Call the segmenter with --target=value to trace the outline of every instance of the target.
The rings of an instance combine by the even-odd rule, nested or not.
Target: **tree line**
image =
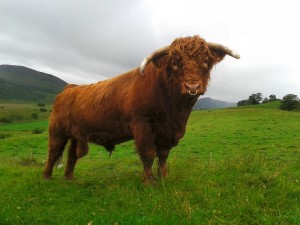
[[[293,94],[289,94],[285,95],[282,99],[279,99],[275,96],[277,95],[272,94],[268,97],[263,98],[263,97],[262,93],[255,93],[251,95],[250,95],[248,99],[246,99],[242,100],[237,103],[237,106],[253,105],[264,104],[270,102],[276,101],[280,101],[280,109],[285,110],[291,111],[292,110],[300,109],[300,101],[297,95]]]

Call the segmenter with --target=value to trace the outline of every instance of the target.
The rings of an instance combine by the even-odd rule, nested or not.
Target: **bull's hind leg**
[[[84,156],[88,153],[88,145],[86,141],[79,141],[75,139],[72,138],[68,153],[67,165],[65,171],[65,175],[64,175],[66,179],[73,179],[74,175],[74,170],[76,163],[78,159]]]
[[[68,156],[67,163],[64,176],[67,179],[72,179],[74,175],[74,171],[75,165],[77,161],[76,151],[77,143],[74,139],[71,139],[71,141],[68,152]]]
[[[49,138],[49,145],[48,156],[45,168],[43,174],[44,178],[48,179],[52,177],[52,174],[53,168],[55,164],[62,155],[66,144],[68,140],[67,138],[58,137],[54,137],[50,135]]]

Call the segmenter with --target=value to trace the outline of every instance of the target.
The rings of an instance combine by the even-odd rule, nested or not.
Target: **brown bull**
[[[159,166],[158,171],[159,175],[164,177],[167,175],[166,162],[169,152],[172,147],[176,146],[185,133],[187,121],[194,104],[200,96],[205,93],[210,77],[210,72],[214,64],[220,62],[226,54],[239,59],[238,54],[222,45],[207,42],[198,36],[175,39],[171,45],[158,50],[144,60],[140,67],[111,79],[88,85],[68,85],[64,91],[57,96],[50,119],[49,132],[49,153],[44,173],[45,178],[51,178],[54,165],[61,156],[68,140],[70,140],[70,144],[65,172],[65,177],[69,179],[73,177],[74,168],[77,160],[88,153],[88,142],[92,142],[103,146],[110,152],[114,149],[114,145],[134,139],[140,157],[144,165],[143,180],[146,182],[154,178],[152,171],[152,164],[157,155]]]

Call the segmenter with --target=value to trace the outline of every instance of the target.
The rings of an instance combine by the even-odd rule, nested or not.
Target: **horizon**
[[[72,84],[66,81],[58,76],[54,74],[43,72],[45,71],[36,70],[36,69],[21,65],[4,64],[0,64],[0,66],[8,66],[21,67],[36,71],[37,72],[43,73],[48,75],[53,76],[59,79],[68,84]],[[220,101],[232,104],[236,104],[240,101],[245,100],[247,100],[250,95],[258,93],[262,93],[260,92],[254,92],[250,94],[249,95],[249,96],[243,99],[241,99],[235,102],[233,101],[228,101],[221,99],[217,99],[210,96],[207,96],[206,94],[199,96],[198,100],[201,99],[208,98],[216,101]],[[281,98],[285,96],[283,96],[278,98],[278,95],[275,93],[273,93],[266,95],[265,96],[263,92],[262,95],[263,99],[265,98],[269,98],[269,96],[274,94],[278,100],[283,99]],[[80,84],[82,85],[86,85],[91,84],[93,83],[88,83],[84,84]],[[294,94],[292,93],[288,93],[284,95],[290,94]],[[109,79],[111,78],[106,78]]]

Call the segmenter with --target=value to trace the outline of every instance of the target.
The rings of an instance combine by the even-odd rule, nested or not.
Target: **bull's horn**
[[[232,50],[227,47],[220,44],[209,42],[207,42],[207,44],[209,48],[210,49],[215,51],[224,53],[237,59],[241,58],[240,57],[240,55],[236,52]]]
[[[163,47],[157,50],[143,60],[141,64],[139,70],[140,68],[140,72],[142,76],[144,71],[144,70],[147,65],[153,60],[162,56],[168,54],[169,48],[171,47],[167,46],[165,47]]]

